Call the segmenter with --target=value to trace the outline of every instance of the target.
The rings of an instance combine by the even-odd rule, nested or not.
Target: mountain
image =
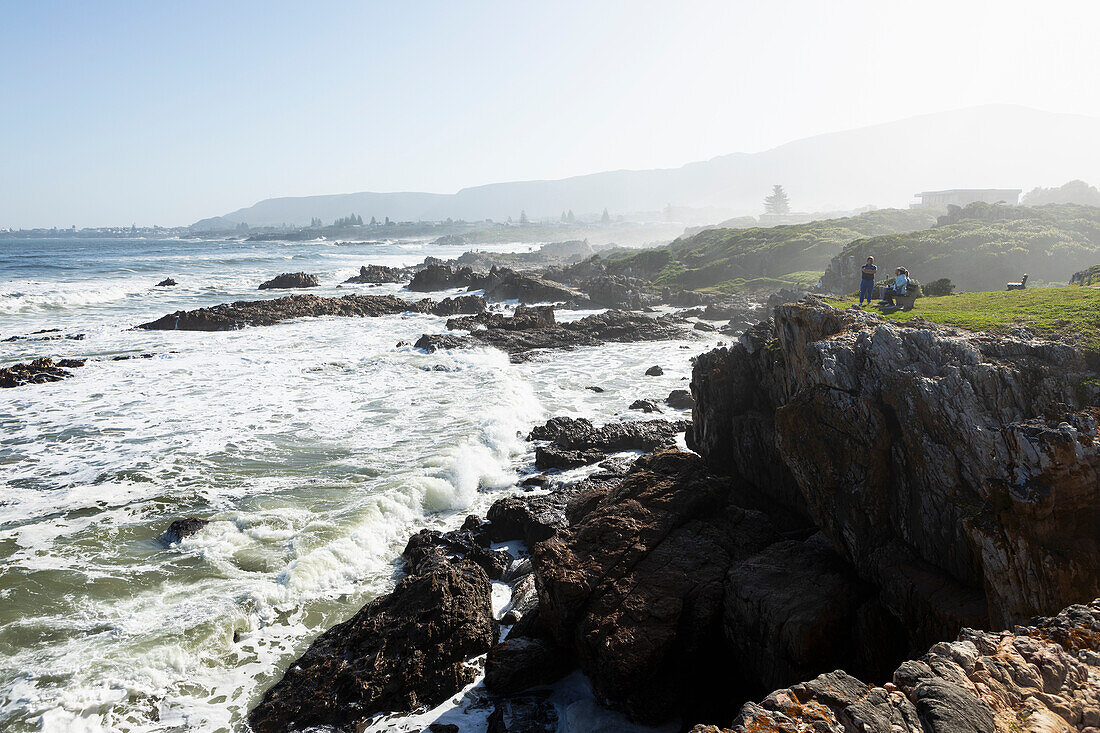
[[[564,209],[591,215],[607,208],[614,214],[662,211],[666,205],[723,211],[729,216],[761,213],[763,199],[774,183],[783,183],[795,208],[805,211],[848,209],[866,205],[906,207],[917,191],[953,188],[1022,188],[1059,185],[1070,179],[1100,180],[1100,118],[1045,112],[1019,106],[991,105],[919,116],[873,126],[805,138],[757,154],[737,153],[672,169],[605,172],[557,180],[499,183],[463,189],[454,194],[404,193],[360,193],[272,199],[196,224],[200,229],[244,223],[254,226],[288,224],[305,225],[315,216],[327,222],[350,213],[398,220],[503,219],[525,210],[531,218],[558,216]]]

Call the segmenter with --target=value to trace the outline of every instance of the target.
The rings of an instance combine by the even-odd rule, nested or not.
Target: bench
[[[911,282],[907,284],[906,292],[904,295],[896,294],[891,295],[896,307],[896,308],[907,311],[912,309],[919,294],[919,286]],[[881,300],[885,289],[881,286],[876,286],[874,290],[874,296]]]
[[[1028,274],[1024,274],[1020,282],[1012,282],[1006,283],[1006,289],[1010,291],[1013,290],[1021,290],[1026,289],[1026,283],[1028,279]]]

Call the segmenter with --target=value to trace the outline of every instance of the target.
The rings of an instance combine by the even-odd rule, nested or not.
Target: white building
[[[1002,203],[1016,206],[1022,189],[950,189],[937,191],[925,191],[914,195],[921,200],[919,204],[912,204],[912,208],[925,207],[946,208],[949,204],[962,207],[975,202],[982,202],[991,204]]]

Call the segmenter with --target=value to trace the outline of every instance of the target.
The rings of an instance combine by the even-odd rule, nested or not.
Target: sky
[[[802,137],[980,104],[1005,103],[1100,117],[1094,75],[1100,64],[1100,3],[1063,1],[729,0],[654,2],[647,0],[527,1],[253,2],[149,2],[0,0],[0,227],[184,225],[272,197],[367,191],[453,192],[463,187],[510,180],[558,178],[604,170],[672,167],[729,153],[761,151]]]

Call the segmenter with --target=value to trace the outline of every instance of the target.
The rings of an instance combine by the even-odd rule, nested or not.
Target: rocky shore
[[[504,498],[454,532],[415,534],[405,551],[406,576],[395,589],[323,635],[266,695],[249,718],[256,730],[296,730],[321,723],[350,731],[379,713],[431,707],[457,693],[483,672],[495,730],[553,730],[561,711],[529,691],[579,668],[602,703],[646,724],[678,719],[703,731],[939,731],[1092,730],[1100,723],[1100,455],[1100,395],[1080,353],[1071,345],[1019,335],[991,337],[921,323],[889,324],[856,310],[842,311],[812,300],[775,306],[773,318],[749,329],[737,344],[698,356],[691,385],[692,423],[593,424],[559,417],[532,431],[538,469],[524,484],[541,490]],[[498,620],[488,601],[493,577],[510,583],[512,604]],[[489,314],[458,324],[478,332],[524,332]],[[516,315],[536,322],[526,330],[559,328],[546,313],[533,309]],[[596,464],[585,478],[564,481],[558,470]],[[520,558],[503,555],[498,542],[524,542]],[[681,428],[695,454],[670,447]],[[647,455],[610,457],[624,450],[656,451]]]

